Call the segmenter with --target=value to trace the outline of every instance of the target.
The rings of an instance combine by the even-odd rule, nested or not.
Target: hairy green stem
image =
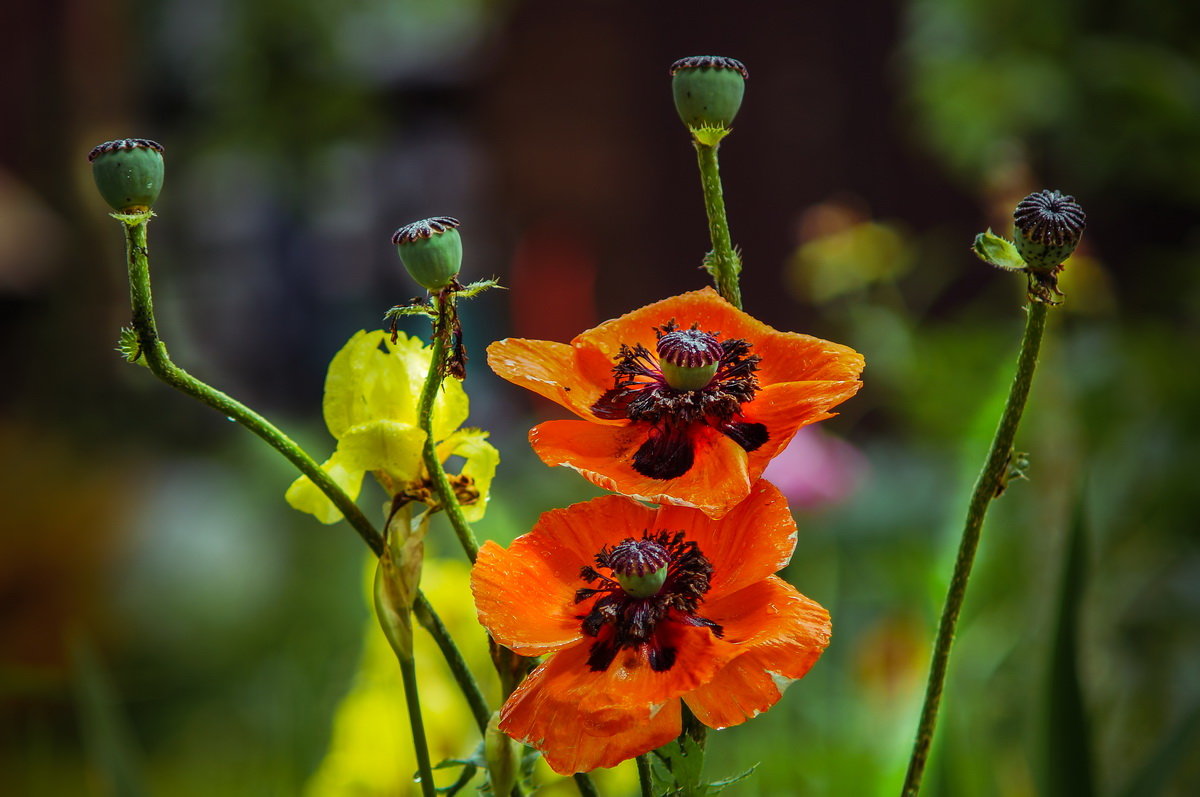
[[[649,754],[643,754],[636,757],[636,762],[638,774],[641,797],[654,797],[650,763],[648,757]]]
[[[714,278],[718,292],[735,307],[742,309],[742,300],[739,282],[741,267],[740,258],[733,249],[725,208],[717,154],[719,143],[708,145],[693,138],[693,143],[696,148],[703,192],[704,202],[712,246],[711,262],[707,265]]]
[[[410,721],[411,733],[418,765],[418,770],[423,797],[436,797],[436,791],[432,773],[432,767],[426,740],[419,698],[414,658],[410,657],[398,656],[404,687],[404,693]]]
[[[964,599],[984,520],[989,504],[1003,489],[1007,482],[1014,438],[1029,394],[1046,322],[1047,304],[1031,300],[1015,376],[984,466],[975,484],[953,572],[936,637],[925,696],[914,745],[902,791],[903,797],[914,797],[918,794],[936,724],[955,629]]]
[[[148,259],[147,226],[151,213],[118,217],[125,227],[127,263],[130,283],[133,323],[142,355],[153,374],[168,384],[212,407],[253,432],[285,456],[331,500],[376,556],[382,555],[384,548],[383,537],[357,505],[302,448],[264,418],[244,405],[186,373],[170,360],[165,346],[158,335],[153,307]],[[414,607],[419,621],[439,646],[483,733],[490,713],[480,688],[452,637],[423,593],[418,591]]]
[[[149,213],[134,222],[124,220],[134,329],[137,336],[141,354],[152,373],[167,384],[201,401],[244,426],[278,451],[316,484],[330,499],[377,556],[383,553],[383,538],[353,501],[312,458],[289,437],[259,414],[220,391],[195,378],[171,361],[165,345],[158,335],[153,308],[148,260],[147,229]]]
[[[472,564],[476,561],[479,546],[437,454],[432,424],[434,401],[445,377],[445,362],[448,340],[451,334],[450,320],[453,309],[449,304],[455,300],[445,296],[435,296],[432,301],[437,315],[434,324],[430,367],[418,402],[418,423],[426,435],[423,450],[423,457],[441,507],[445,511],[464,550]]]

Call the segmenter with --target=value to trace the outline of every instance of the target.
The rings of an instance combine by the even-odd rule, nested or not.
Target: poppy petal
[[[706,682],[739,652],[736,647],[716,638],[707,627],[670,623],[670,639],[676,650],[675,665],[664,671],[654,671],[643,652],[635,649],[622,649],[607,669],[595,672],[588,664],[591,642],[574,645],[556,653],[521,683],[502,708],[500,729],[517,739],[541,749],[547,757],[563,757],[563,766],[595,767],[613,765],[624,758],[607,761],[565,761],[578,747],[581,736],[606,737],[630,735],[640,739],[639,728],[653,720],[657,708]]]
[[[586,586],[578,573],[604,546],[617,544],[626,537],[639,535],[653,521],[654,511],[622,496],[611,495],[544,513],[530,532],[517,538],[507,550],[490,541],[481,548],[471,576],[479,620],[499,642],[524,655],[544,655],[583,638],[580,617],[586,613],[586,607],[575,603],[576,590]]]
[[[587,378],[585,371],[576,360],[576,351],[569,345],[555,342],[513,338],[509,338],[491,343],[487,348],[488,364],[496,374],[509,381],[554,401],[578,415],[593,422],[613,424],[625,421],[599,418],[590,409],[613,385],[612,364],[610,360],[601,368],[600,381],[594,382]]]
[[[706,616],[722,625],[726,640],[744,648],[745,652],[723,668],[714,679],[686,695],[684,699],[699,719],[710,727],[721,728],[738,724],[768,709],[779,700],[787,686],[807,673],[828,644],[830,632],[829,614],[823,607],[802,595],[782,579],[772,576],[724,598],[705,604]]]
[[[758,478],[771,460],[788,444],[800,428],[834,416],[830,409],[854,395],[862,386],[862,382],[791,382],[768,385],[761,390],[754,400],[743,407],[743,414],[746,421],[761,423],[767,428],[767,440],[749,453],[748,470],[751,478]]]
[[[762,383],[827,380],[835,381],[856,380],[864,365],[863,357],[851,348],[804,334],[779,331],[728,304],[711,286],[650,304],[602,324],[577,336],[572,343],[581,350],[596,350],[611,359],[620,349],[622,343],[629,345],[640,343],[652,351],[657,347],[654,329],[674,319],[683,328],[698,324],[701,329],[718,334],[724,339],[746,339],[753,345],[751,353],[762,357],[757,373]]]
[[[720,517],[740,502],[749,492],[750,480],[746,467],[747,455],[737,443],[712,428],[696,425],[688,432],[694,454],[694,464],[686,473],[675,479],[657,479],[638,472],[633,465],[633,458],[648,438],[650,426],[641,422],[622,427],[603,426],[582,421],[548,421],[530,430],[530,441],[536,453],[548,466],[564,465],[575,470],[597,486],[652,503],[667,503],[697,508],[714,517]]]
[[[669,506],[660,506],[653,528],[685,531],[688,539],[696,542],[700,550],[714,566],[706,602],[699,612],[710,619],[707,608],[712,601],[740,590],[777,572],[790,561],[796,542],[797,528],[786,499],[778,489],[768,481],[759,479],[747,497],[719,521],[688,509]]]

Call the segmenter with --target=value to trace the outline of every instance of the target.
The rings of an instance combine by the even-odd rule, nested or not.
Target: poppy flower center
[[[632,649],[644,654],[652,669],[659,673],[671,669],[676,663],[678,630],[686,626],[708,627],[719,638],[723,633],[720,626],[698,615],[696,610],[709,589],[712,567],[695,542],[686,540],[684,532],[659,531],[655,533],[644,532],[641,540],[627,538],[614,548],[604,547],[595,556],[595,565],[582,568],[580,578],[592,587],[579,589],[574,597],[577,604],[599,595],[587,615],[579,615],[582,633],[595,639],[589,651],[588,664],[592,671],[606,671],[621,650]]]
[[[760,387],[755,375],[761,358],[750,353],[751,344],[741,339],[719,339],[720,332],[701,331],[697,325],[683,330],[673,319],[660,328],[655,327],[657,357],[644,346],[622,344],[613,369],[615,384],[591,406],[592,413],[602,419],[625,419],[650,425],[647,439],[633,455],[631,464],[635,471],[650,478],[666,480],[684,475],[695,465],[695,439],[705,426],[727,435],[749,453],[764,445],[769,436],[764,424],[747,421],[742,416],[742,405],[752,400]]]
[[[724,355],[724,350],[714,335],[695,329],[674,331],[660,336],[656,347],[660,358],[659,365],[666,383],[675,390],[684,391],[700,390],[710,384]]]

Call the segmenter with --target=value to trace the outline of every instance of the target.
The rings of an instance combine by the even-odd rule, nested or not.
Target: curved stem
[[[451,303],[455,300],[445,296],[435,295],[432,300],[437,314],[434,325],[430,366],[418,403],[418,420],[420,427],[426,434],[423,450],[424,463],[430,476],[441,507],[446,513],[465,552],[473,565],[477,557],[479,546],[437,454],[432,425],[433,406],[445,376],[445,361],[448,339],[452,333],[451,324],[454,309]]]
[[[452,673],[468,703],[474,719],[481,734],[485,734],[491,713],[481,689],[448,631],[424,594],[419,592],[414,603],[414,612],[418,621],[434,639],[438,645]]]
[[[741,266],[740,257],[733,250],[723,197],[723,190],[720,178],[717,151],[720,143],[709,145],[693,138],[693,143],[696,148],[701,179],[705,208],[712,246],[711,261],[705,265],[713,276],[719,293],[734,306],[741,310],[742,302],[739,281]]]
[[[423,797],[436,797],[436,791],[432,773],[432,767],[426,740],[419,698],[419,691],[417,685],[414,658],[398,656],[404,687],[404,693],[410,721],[411,733],[413,739]]]
[[[239,423],[277,450],[324,492],[377,556],[383,554],[383,537],[373,526],[360,509],[318,464],[288,436],[260,415],[224,393],[195,378],[171,361],[165,345],[158,335],[153,308],[148,262],[147,227],[150,213],[139,216],[120,218],[124,222],[134,328],[139,342],[140,352],[152,373],[167,384],[197,399]]]
[[[636,757],[636,761],[639,780],[640,791],[641,797],[654,797],[653,792],[650,763],[649,764],[648,754],[643,754]]]
[[[982,526],[989,504],[1006,486],[1014,438],[1029,394],[1046,322],[1047,305],[1039,301],[1031,301],[1014,380],[984,466],[974,487],[952,577],[943,609],[934,648],[924,702],[914,745],[902,791],[903,797],[914,797],[918,794],[934,732],[955,630],[979,542]]]
[[[148,261],[147,226],[151,213],[134,216],[118,216],[125,226],[127,263],[130,282],[134,327],[142,354],[153,374],[165,382],[230,417],[263,439],[293,463],[299,471],[310,478],[335,505],[376,556],[380,556],[384,549],[383,537],[357,505],[302,448],[256,412],[188,374],[171,361],[157,331],[153,307]],[[480,688],[452,637],[423,593],[418,591],[414,607],[418,620],[439,646],[483,734],[490,713]]]

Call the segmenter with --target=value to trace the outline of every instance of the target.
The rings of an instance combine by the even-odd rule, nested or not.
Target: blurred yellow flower
[[[430,362],[431,350],[418,339],[399,334],[394,344],[385,330],[358,331],[331,361],[325,384],[323,411],[328,430],[338,440],[335,452],[321,467],[354,499],[359,495],[364,474],[372,472],[390,496],[406,492],[418,497],[429,492],[422,456],[425,434],[419,427],[416,407]],[[472,522],[483,516],[499,455],[482,430],[458,428],[467,419],[469,403],[460,381],[447,378],[434,404],[432,427],[440,461],[457,455],[466,461],[460,473],[450,475],[463,500],[465,517]],[[313,515],[325,524],[341,520],[341,511],[305,476],[292,483],[285,496],[290,506]]]

